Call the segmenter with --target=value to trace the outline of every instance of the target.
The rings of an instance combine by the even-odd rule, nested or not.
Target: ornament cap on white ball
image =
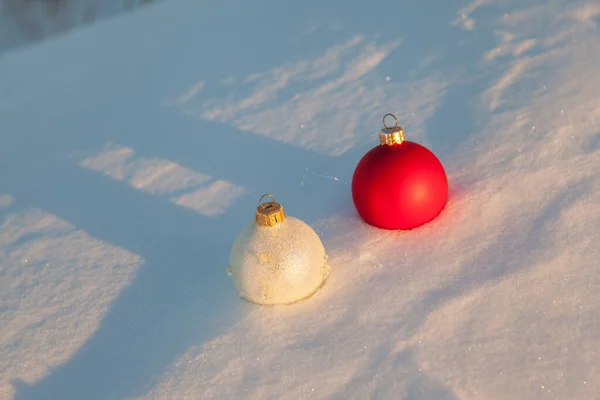
[[[269,194],[266,194],[261,197],[259,201],[259,205],[256,210],[255,217],[255,221],[258,225],[263,226],[274,226],[281,223],[285,220],[285,214],[283,208],[280,204],[276,202],[273,196]],[[263,203],[263,199],[266,197],[270,197],[272,201],[267,203]]]
[[[266,194],[260,198],[254,221],[245,227],[235,240],[230,257],[230,264],[226,269],[241,297],[253,303],[264,305],[291,304],[307,299],[316,293],[325,283],[329,275],[330,269],[324,247],[318,235],[309,225],[298,219],[291,216],[286,216],[281,204],[277,203],[272,195]],[[265,197],[270,197],[272,201],[263,203]]]

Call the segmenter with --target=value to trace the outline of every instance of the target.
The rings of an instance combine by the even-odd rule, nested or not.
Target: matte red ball
[[[446,173],[440,161],[430,150],[419,144],[405,140],[402,144],[380,145],[367,152],[357,165],[352,182],[352,195],[355,206],[360,216],[368,223],[378,228],[394,230],[408,230],[424,224],[435,218],[445,206],[448,198],[448,183]]]

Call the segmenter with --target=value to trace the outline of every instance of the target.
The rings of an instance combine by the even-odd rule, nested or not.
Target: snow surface
[[[168,0],[1,56],[0,67],[0,398],[21,400],[180,399],[523,399],[598,400],[600,393],[600,2],[588,0],[570,1],[497,0],[404,2],[385,0],[370,2],[301,2]],[[224,269],[236,234],[252,219],[259,196],[271,192],[290,214],[311,224],[322,237],[333,269],[328,283],[315,297],[293,306],[261,307],[240,300]],[[410,139],[430,147],[445,164],[452,189],[448,207],[433,223],[409,232],[384,232],[361,223],[352,207],[349,186],[355,164],[376,142],[382,114],[396,112]]]
[[[104,19],[117,14],[148,3],[154,0],[39,0],[35,1],[29,0],[0,0],[0,54],[8,50],[44,39],[49,36],[66,32],[75,27]]]

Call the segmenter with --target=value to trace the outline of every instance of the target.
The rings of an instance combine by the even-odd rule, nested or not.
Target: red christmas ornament
[[[408,230],[424,224],[435,218],[442,210],[447,202],[448,192],[448,183],[445,171],[441,163],[433,153],[422,145],[404,139],[404,133],[394,114],[386,114],[383,118],[384,129],[379,132],[380,144],[365,154],[356,167],[352,182],[352,195],[355,206],[360,216],[368,223],[379,228],[395,230],[399,229]],[[390,128],[384,123],[387,116],[393,117],[396,124]]]

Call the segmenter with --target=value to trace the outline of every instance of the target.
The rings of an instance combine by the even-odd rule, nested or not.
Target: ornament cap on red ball
[[[418,227],[434,219],[446,205],[448,194],[448,183],[445,170],[438,158],[427,148],[417,143],[405,140],[404,132],[393,114],[386,114],[383,118],[384,127],[379,133],[380,144],[365,154],[355,169],[352,181],[352,197],[358,213],[364,221],[378,228],[394,230],[406,230]],[[395,122],[394,126],[387,126],[385,122],[387,116],[392,116]]]

